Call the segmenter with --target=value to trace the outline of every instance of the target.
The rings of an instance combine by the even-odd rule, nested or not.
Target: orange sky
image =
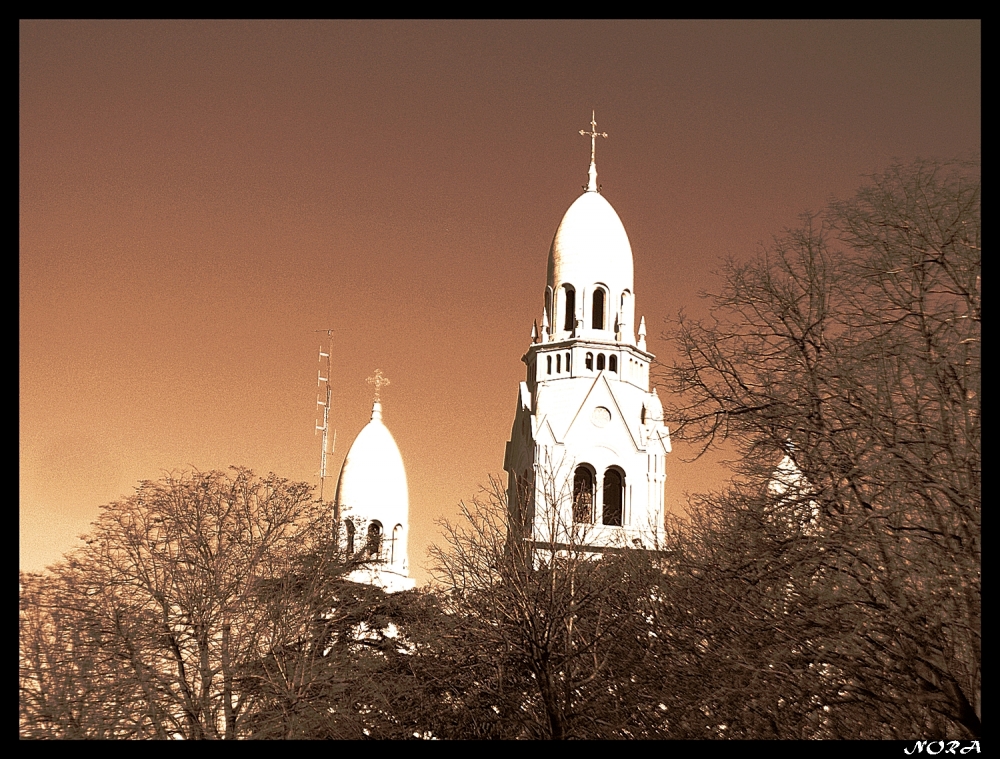
[[[419,580],[436,523],[501,467],[533,319],[541,317],[547,250],[562,215],[586,183],[590,110],[609,137],[596,148],[600,183],[629,233],[635,258],[636,316],[646,315],[650,350],[669,362],[662,321],[682,308],[699,313],[698,290],[716,286],[712,273],[723,255],[748,256],[801,213],[854,193],[864,177],[895,160],[967,156],[981,146],[981,24],[977,21],[702,22],[24,21],[20,23],[19,209],[20,567],[38,571],[74,546],[102,504],[128,494],[138,481],[190,466],[205,470],[237,464],[317,483],[321,445],[314,435],[318,330],[335,327],[331,426],[338,430],[326,493],[331,496],[345,451],[370,416],[372,389],[364,381],[378,366],[393,382],[383,393],[385,417],[408,467],[411,505],[410,561]],[[684,461],[677,445],[668,463],[667,503],[681,505],[684,492],[719,485],[720,469]]]

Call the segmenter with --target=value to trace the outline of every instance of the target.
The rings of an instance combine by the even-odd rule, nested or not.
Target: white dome
[[[405,471],[401,455],[391,434],[381,420],[381,403],[375,402],[371,420],[360,432],[349,450],[341,471],[336,493],[336,501],[343,517],[349,516],[359,519],[381,521],[385,529],[391,530],[395,524],[407,525],[408,505],[408,491]]]
[[[548,264],[548,284],[555,287],[564,282],[603,281],[609,278],[622,283],[631,291],[633,278],[633,262],[631,246],[625,229],[616,211],[600,193],[589,191],[583,193],[567,210],[555,234],[550,250]]]
[[[589,330],[592,326],[593,292],[598,289],[606,290],[606,317],[603,330],[614,331],[616,319],[621,316],[627,335],[623,341],[634,342],[630,332],[634,314],[633,258],[629,239],[619,216],[611,205],[599,192],[588,190],[578,197],[565,213],[556,231],[548,257],[547,284],[552,294],[546,297],[547,304],[554,302],[549,314],[555,339],[567,337],[575,317],[581,319],[583,328]],[[573,306],[576,314],[566,315],[566,300],[559,292],[567,286],[574,290]]]

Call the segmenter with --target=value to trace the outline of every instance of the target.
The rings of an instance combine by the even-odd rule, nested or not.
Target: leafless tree
[[[870,716],[886,736],[980,735],[981,563],[980,286],[981,242],[979,163],[917,163],[877,176],[850,201],[832,203],[825,213],[811,216],[751,262],[726,264],[722,291],[711,296],[713,317],[699,322],[681,318],[673,333],[681,359],[666,373],[680,401],[665,413],[679,423],[673,433],[706,447],[725,440],[736,444],[743,458],[737,472],[746,487],[713,506],[760,514],[767,499],[763,486],[788,440],[817,518],[812,534],[773,540],[757,560],[793,584],[797,619],[794,646],[830,682],[839,682],[823,706]],[[715,540],[723,533],[708,530],[704,539]]]
[[[245,737],[244,724],[262,710],[302,698],[331,671],[322,660],[325,640],[339,620],[331,605],[330,582],[346,569],[333,547],[329,507],[313,500],[310,486],[270,476],[259,479],[243,468],[228,472],[189,472],[142,484],[132,497],[105,506],[84,547],[45,575],[22,575],[20,631],[21,734],[48,737],[219,738]]]
[[[643,712],[634,708],[639,687],[631,677],[646,653],[649,622],[642,613],[642,602],[650,596],[655,570],[645,551],[606,552],[601,558],[589,543],[585,527],[577,524],[549,524],[549,545],[526,539],[518,510],[509,508],[506,490],[494,479],[488,489],[463,506],[458,523],[444,523],[445,544],[432,550],[436,578],[446,592],[454,614],[461,619],[479,662],[476,692],[452,693],[449,698],[457,710],[469,710],[471,700],[485,712],[480,722],[493,722],[494,736],[543,738],[648,737],[658,734],[659,723],[643,721]],[[558,501],[559,487],[540,488]],[[555,521],[569,509],[549,508]]]

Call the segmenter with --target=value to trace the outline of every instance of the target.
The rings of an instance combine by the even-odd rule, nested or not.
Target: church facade
[[[632,251],[624,225],[598,186],[594,149],[598,132],[592,119],[590,133],[592,147],[588,186],[562,217],[549,251],[540,329],[536,320],[527,352],[521,357],[527,374],[519,388],[510,439],[506,446],[504,467],[508,475],[508,500],[512,522],[537,549],[561,550],[565,546],[582,547],[595,552],[635,547],[654,548],[661,543],[664,519],[665,458],[672,450],[660,400],[650,385],[650,365],[654,357],[646,348],[644,319],[634,328],[635,300]]]

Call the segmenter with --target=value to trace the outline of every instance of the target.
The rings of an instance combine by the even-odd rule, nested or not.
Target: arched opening
[[[597,329],[605,329],[605,290],[598,288],[593,292],[592,315],[592,328]]]
[[[597,370],[599,371],[605,369],[605,355],[601,353],[597,355]]]
[[[621,526],[623,522],[624,488],[624,476],[618,469],[610,468],[604,473],[603,492],[603,503],[602,520],[603,524],[611,526]]]
[[[631,294],[629,290],[624,290],[621,295],[620,300],[619,312],[625,320],[628,318],[631,304],[630,297],[631,299]]]
[[[355,549],[354,539],[355,537],[355,527],[353,521],[350,519],[345,519],[346,549],[348,556],[353,556]]]
[[[609,371],[617,373],[618,365],[617,356],[611,355],[608,360],[609,362],[608,367]]]
[[[561,354],[556,355],[556,372],[557,374],[561,373]]]
[[[565,360],[567,374],[571,371],[571,353],[567,352],[565,355],[566,361]]]
[[[564,330],[569,331],[573,331],[575,327],[575,291],[573,287],[569,285],[563,285],[564,297],[563,296],[564,308]]]
[[[402,539],[403,527],[401,524],[397,524],[393,529],[390,548],[390,556],[389,560],[392,565],[396,563],[395,551],[397,546]],[[400,543],[400,548],[402,552],[402,547]]]
[[[545,293],[545,315],[550,324],[544,326],[546,331],[551,334],[553,329],[555,316],[553,310],[553,291],[551,286],[547,286]]]
[[[593,370],[594,366],[594,357],[592,352],[588,352],[585,357],[585,365],[588,370]]]
[[[594,475],[591,469],[586,466],[579,466],[574,473],[573,494],[573,523],[593,523]]]
[[[380,558],[382,543],[383,532],[381,523],[377,521],[372,521],[369,525],[367,533],[367,537],[365,549],[366,554],[370,557],[376,559]]]
[[[552,357],[551,355],[546,357],[547,359],[547,374],[550,375],[552,374]]]

